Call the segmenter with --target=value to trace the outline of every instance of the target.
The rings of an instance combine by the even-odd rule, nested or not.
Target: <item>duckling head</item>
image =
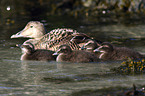
[[[68,54],[72,52],[72,50],[69,45],[61,45],[58,49],[53,55],[66,54]]]
[[[86,40],[92,38],[87,35],[83,33],[76,33],[71,36],[75,36],[69,41],[72,41],[78,44],[81,43],[85,42]]]
[[[31,54],[34,50],[28,45],[23,45],[22,44],[21,49],[24,53]]]
[[[33,44],[32,44],[28,42],[24,45],[18,44],[16,44],[16,46],[21,48],[23,54],[24,53],[29,54],[33,53],[35,49],[34,48]]]
[[[23,30],[11,36],[11,38],[17,38],[21,37],[26,38],[31,38],[38,39],[42,37],[45,33],[45,29],[43,24],[38,21],[32,21],[28,22],[28,23]]]
[[[84,50],[93,52],[94,49],[98,48],[100,44],[95,40],[91,39],[88,39],[85,43],[81,48],[81,50]]]
[[[113,45],[112,44],[108,42],[105,42],[101,44],[99,48],[98,46],[98,48],[94,50],[94,52],[98,52],[105,53],[111,52],[115,49],[113,49]]]

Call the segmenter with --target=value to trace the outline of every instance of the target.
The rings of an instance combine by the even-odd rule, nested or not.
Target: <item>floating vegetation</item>
[[[137,73],[144,73],[145,71],[145,59],[135,60],[131,59],[127,59],[127,60],[122,62],[121,66],[120,66],[117,68],[110,69],[112,70],[119,73],[127,74],[131,74],[134,73],[132,74]]]

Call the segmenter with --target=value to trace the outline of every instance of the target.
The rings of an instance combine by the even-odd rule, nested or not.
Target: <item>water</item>
[[[127,75],[123,75],[110,71],[110,69],[119,66],[121,63],[121,61],[98,62],[94,63],[58,63],[54,61],[52,62],[28,61],[20,61],[21,50],[14,45],[17,44],[22,43],[27,39],[10,39],[10,36],[24,28],[24,27],[27,22],[25,20],[21,20],[12,25],[6,25],[0,26],[1,33],[0,40],[0,96],[10,96],[8,95],[17,96],[56,96],[63,96],[70,95],[76,92],[80,92],[84,90],[98,90],[112,87],[113,88],[120,88],[118,91],[124,88],[132,89],[132,84],[136,84],[141,90],[145,84],[145,75],[143,74],[133,75],[135,74]],[[83,23],[76,24],[74,23],[69,24],[69,22],[72,22],[73,20],[68,19],[61,23],[58,21],[62,21],[63,17],[61,18],[57,18],[57,23],[53,17],[50,22],[48,18],[45,23],[47,30],[50,30],[54,28],[61,27],[69,27],[74,28],[81,32],[85,33],[93,37],[102,41],[110,41],[120,46],[126,46],[134,49],[138,51],[142,54],[145,54],[144,43],[145,30],[144,27],[145,25],[133,25],[128,26],[120,24],[100,25],[95,24],[87,25],[83,25]],[[94,93],[97,94],[103,94],[102,92]]]

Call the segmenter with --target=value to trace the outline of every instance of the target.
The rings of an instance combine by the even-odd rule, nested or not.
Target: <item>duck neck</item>
[[[38,40],[42,38],[45,34],[47,32],[44,31],[40,32],[38,35],[37,33],[34,39]]]

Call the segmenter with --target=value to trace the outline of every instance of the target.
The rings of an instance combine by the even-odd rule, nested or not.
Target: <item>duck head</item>
[[[61,45],[58,49],[53,55],[66,54],[68,54],[72,52],[72,50],[69,45]]]
[[[112,44],[108,42],[105,42],[101,44],[99,48],[98,46],[98,48],[94,50],[94,52],[98,52],[105,53],[112,52],[113,50],[113,45]]]
[[[95,41],[97,40],[92,39],[88,39],[85,43],[81,48],[81,50],[85,50],[87,51],[94,52],[92,51],[100,46],[99,42]]]
[[[42,37],[45,33],[45,29],[43,24],[38,21],[32,21],[28,22],[28,23],[23,30],[11,36],[11,38],[17,38],[21,37],[26,38],[32,38],[37,39]]]

